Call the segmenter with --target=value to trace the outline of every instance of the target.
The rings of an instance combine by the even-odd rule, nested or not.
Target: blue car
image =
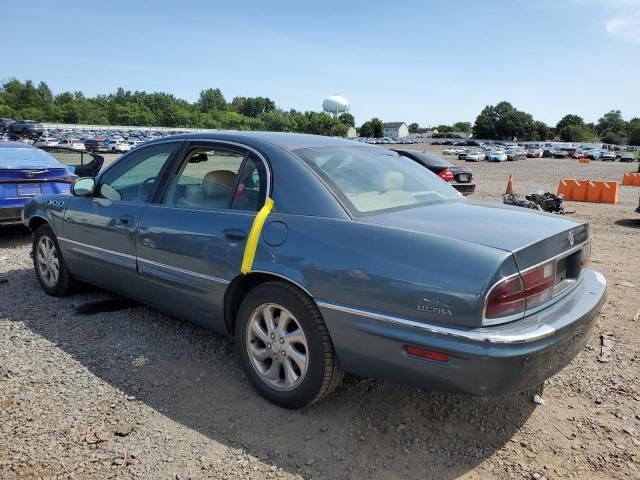
[[[43,194],[57,194],[69,192],[70,183],[79,176],[95,176],[102,165],[102,157],[96,156],[89,158],[83,154],[91,155],[87,152],[79,152],[63,148],[52,148],[50,153],[43,150],[21,142],[0,142],[0,225],[22,224],[21,214],[24,204],[32,197]],[[55,155],[59,155],[60,159],[56,159]]]
[[[29,201],[24,210],[25,223],[33,233],[34,271],[43,290],[54,297],[70,294],[76,281],[91,283],[221,333],[234,335],[239,360],[251,384],[267,399],[285,408],[302,408],[325,397],[338,386],[345,372],[482,396],[501,395],[537,386],[564,367],[584,348],[606,294],[605,277],[589,268],[590,232],[587,223],[514,207],[469,201],[429,169],[390,150],[337,138],[269,132],[223,132],[181,135],[148,142],[122,156],[95,178],[80,178],[71,185],[71,195],[40,195]]]

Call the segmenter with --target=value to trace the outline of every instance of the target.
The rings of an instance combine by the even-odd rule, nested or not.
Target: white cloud
[[[606,25],[606,29],[609,34],[613,36],[618,36],[626,40],[640,44],[640,16],[626,16],[624,17],[617,17],[609,20]]]
[[[603,10],[605,14],[608,18],[605,24],[606,31],[612,36],[635,43],[640,43],[640,0],[572,0],[583,6],[589,5],[596,6]]]

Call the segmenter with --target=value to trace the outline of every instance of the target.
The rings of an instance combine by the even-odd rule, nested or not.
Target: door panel
[[[111,202],[107,200],[84,197],[73,197],[70,202],[66,212],[63,233],[60,243],[66,261],[72,274],[85,281],[115,291],[121,291],[122,286],[129,286],[131,281],[135,281],[137,276],[135,243],[136,227],[145,206],[120,202]]]
[[[174,171],[165,185],[165,191],[159,197],[160,204],[147,206],[140,224],[137,238],[138,268],[142,281],[141,294],[145,296],[145,301],[161,309],[218,331],[225,331],[223,308],[224,296],[229,282],[239,274],[247,237],[258,209],[264,201],[267,185],[266,163],[244,148],[200,141],[185,148],[184,161],[176,163]]]
[[[97,182],[96,190],[93,196],[73,197],[65,213],[65,220],[60,244],[71,273],[80,279],[127,296],[137,298],[136,283],[138,279],[136,256],[136,235],[142,214],[163,172],[171,162],[173,153],[182,142],[172,142],[150,145],[123,157],[103,173]]]
[[[138,261],[141,280],[141,295],[145,296],[145,301],[173,314],[218,331],[224,331],[223,302],[228,283],[239,274],[246,240],[255,215],[248,213],[232,213],[182,209],[159,206],[148,206],[145,211],[138,230]],[[235,240],[227,238],[224,231],[231,229],[236,231]]]

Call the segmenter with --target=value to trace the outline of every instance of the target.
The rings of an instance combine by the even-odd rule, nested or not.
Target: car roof
[[[189,133],[163,137],[146,143],[148,144],[165,142],[172,139],[181,140],[227,140],[231,141],[235,140],[239,141],[256,140],[267,142],[287,150],[293,150],[317,147],[346,146],[366,148],[376,148],[367,144],[342,138],[316,135],[282,132],[242,131],[220,131],[216,132]]]
[[[11,141],[7,142],[0,142],[0,148],[21,148],[36,149],[36,147],[26,143],[14,141]]]

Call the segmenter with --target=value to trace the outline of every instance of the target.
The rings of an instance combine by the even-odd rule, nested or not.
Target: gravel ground
[[[29,256],[31,236],[20,228],[0,231],[0,277],[9,281],[0,285],[0,478],[140,478],[159,479],[220,478],[224,479],[303,478],[399,479],[404,478],[471,479],[640,478],[640,320],[634,318],[640,307],[640,257],[638,250],[640,219],[634,212],[640,188],[622,187],[619,205],[567,203],[567,210],[592,223],[594,267],[604,273],[610,283],[609,296],[586,349],[564,370],[539,389],[501,398],[485,399],[423,391],[412,387],[351,377],[328,399],[303,411],[284,411],[259,398],[244,378],[230,340],[144,307],[91,315],[74,315],[74,307],[88,300],[107,298],[108,293],[90,288],[63,300],[45,296],[36,281]],[[555,188],[560,177],[619,179],[630,165],[595,162],[584,166],[570,160],[537,159],[504,164],[470,163],[478,186],[474,199],[499,200],[511,172],[518,192]],[[610,362],[598,362],[602,335],[612,347]],[[539,406],[532,401],[533,393],[541,394],[545,403]]]

